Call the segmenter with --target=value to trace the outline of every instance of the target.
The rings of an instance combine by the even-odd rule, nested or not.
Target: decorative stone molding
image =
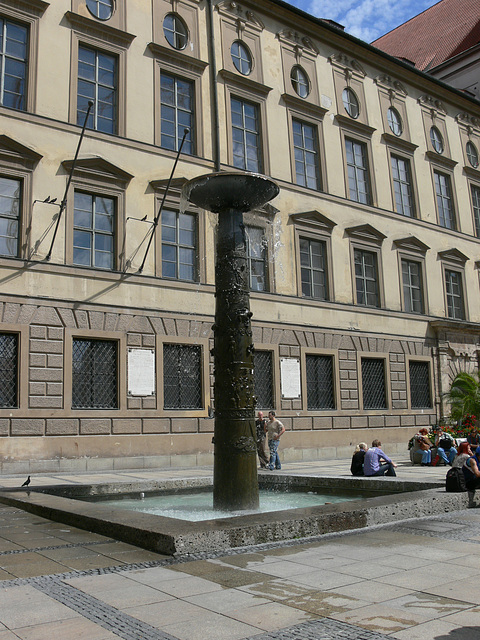
[[[345,232],[348,236],[357,240],[367,241],[367,242],[379,245],[381,245],[383,241],[387,236],[368,224],[365,224],[347,228],[346,227]]]
[[[460,124],[465,126],[469,134],[476,130],[477,133],[480,133],[480,119],[465,112],[460,112],[455,116],[455,120]]]
[[[276,33],[276,35],[280,42],[286,44],[295,49],[297,59],[299,62],[303,54],[309,54],[313,57],[317,57],[319,54],[319,50],[312,40],[308,37],[300,34],[292,29],[286,28]]]
[[[258,31],[262,31],[265,29],[265,25],[255,13],[236,2],[226,0],[215,6],[220,15],[224,15],[231,19],[233,18],[237,24],[237,28],[240,32],[248,26],[248,27]]]
[[[367,76],[366,72],[360,63],[354,58],[352,58],[346,54],[342,53],[335,53],[328,58],[329,62],[335,67],[341,69],[347,79],[353,75],[354,75],[363,79]]]
[[[457,264],[462,266],[470,259],[457,249],[453,248],[455,249],[450,249],[438,252],[438,257],[442,260]]]
[[[294,224],[312,228],[313,230],[326,232],[330,234],[337,223],[334,222],[316,210],[289,215],[289,222]]]
[[[382,74],[374,78],[374,82],[380,87],[388,92],[392,100],[398,95],[402,97],[407,97],[408,93],[403,84],[397,80],[386,74]]]
[[[446,109],[441,101],[431,96],[424,94],[418,98],[418,103],[423,107],[429,110],[433,119],[439,114],[446,115],[447,113]]]
[[[393,244],[399,249],[417,253],[424,255],[430,248],[429,246],[422,242],[414,236],[409,236],[404,238],[398,239],[393,241]]]

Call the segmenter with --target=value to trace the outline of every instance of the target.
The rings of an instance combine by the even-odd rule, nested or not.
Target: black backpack
[[[447,472],[446,479],[446,492],[463,492],[467,491],[464,474],[462,469],[453,467]]]

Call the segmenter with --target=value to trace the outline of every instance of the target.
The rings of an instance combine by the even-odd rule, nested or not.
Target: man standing
[[[269,463],[269,458],[268,458],[265,450],[266,440],[266,432],[267,420],[265,419],[262,411],[258,411],[258,416],[256,420],[256,439],[257,451],[261,468],[266,468]]]
[[[278,453],[279,440],[285,431],[285,427],[280,421],[276,419],[276,415],[275,411],[270,411],[268,415],[270,420],[267,424],[268,442],[270,453],[270,459],[268,468],[271,470],[277,469],[281,469],[281,465]]]
[[[372,447],[366,452],[364,460],[364,476],[381,476],[385,475],[392,476],[396,476],[394,468],[398,466],[381,450],[381,444],[380,440],[374,440],[372,443]]]

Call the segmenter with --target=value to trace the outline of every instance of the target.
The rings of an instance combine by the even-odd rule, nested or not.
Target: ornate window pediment
[[[392,241],[397,248],[411,252],[418,253],[424,255],[430,248],[430,247],[413,236],[403,238]]]
[[[225,0],[227,1],[220,2],[216,7],[219,13],[235,20],[239,34],[247,27],[255,30],[262,31],[265,29],[265,25],[254,12],[241,5],[237,2]]]
[[[120,183],[125,187],[134,176],[99,156],[94,156],[76,160],[74,172],[74,176],[80,176],[94,182],[99,180],[103,183],[113,182]],[[73,164],[73,160],[63,160],[62,165],[67,171],[71,171]]]
[[[43,156],[30,148],[25,146],[6,135],[0,135],[0,161],[10,163],[20,164],[29,168],[33,168],[40,160]]]
[[[351,238],[365,242],[381,245],[383,241],[387,236],[368,224],[365,224],[347,228],[346,227],[345,232]]]
[[[304,53],[305,54],[315,57],[319,55],[319,50],[312,40],[308,37],[298,33],[292,29],[286,28],[276,33],[279,41],[294,48],[298,63]]]
[[[312,230],[326,232],[330,234],[336,225],[337,224],[316,210],[311,211],[305,212],[290,215],[289,218],[291,223],[308,227]]]
[[[441,101],[431,96],[424,94],[418,98],[418,103],[430,111],[433,118],[437,114],[447,115],[446,109]]]
[[[393,100],[398,94],[402,97],[406,97],[408,93],[403,84],[397,80],[386,74],[382,74],[375,77],[374,82],[380,87],[387,91]]]
[[[438,252],[439,259],[453,263],[463,266],[470,258],[457,249],[453,248],[454,249],[450,249]]]
[[[363,79],[367,76],[366,72],[360,63],[356,59],[351,57],[344,53],[336,53],[331,55],[328,59],[332,66],[336,67],[342,70],[346,78],[355,75]]]

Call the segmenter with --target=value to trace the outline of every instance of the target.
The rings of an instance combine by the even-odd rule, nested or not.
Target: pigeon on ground
[[[27,479],[22,485],[22,487],[29,486],[29,483],[30,485],[31,479],[29,475]]]

